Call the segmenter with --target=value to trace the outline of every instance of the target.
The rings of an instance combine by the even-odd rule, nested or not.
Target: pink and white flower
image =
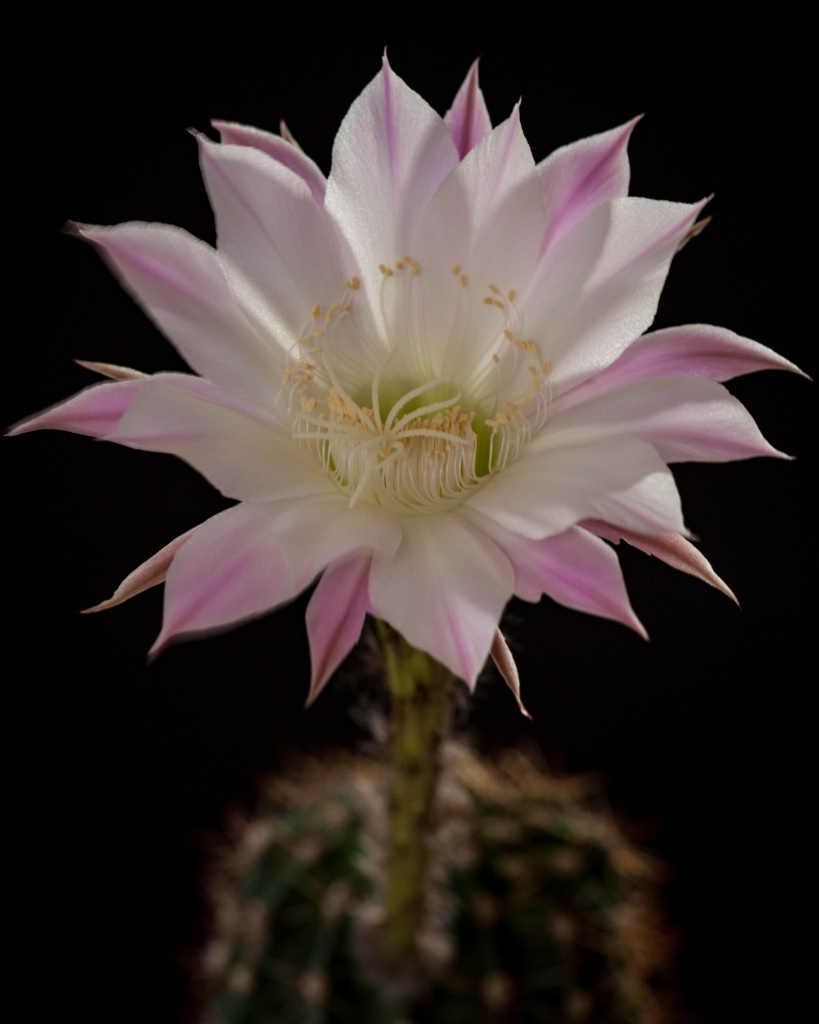
[[[535,602],[544,594],[572,608],[617,620],[644,632],[630,605],[616,555],[608,541],[624,540],[730,593],[688,539],[669,463],[775,455],[744,408],[717,382],[758,369],[797,369],[767,348],[720,328],[696,325],[643,334],[651,325],[672,256],[692,233],[703,203],[690,205],[628,197],[627,141],[635,122],[565,147],[536,165],[520,126],[518,111],[492,129],[474,66],[443,120],[393,73],[385,58],[382,71],[354,103],[339,129],[328,179],[291,139],[235,124],[217,123],[221,144],[199,136],[203,175],[217,219],[217,250],[174,227],[145,223],[76,229],[98,247],[116,274],[196,372],[149,375],[105,364],[86,364],[111,378],[18,426],[16,432],[53,427],[182,457],[238,504],[178,538],[130,575],[101,610],[165,581],[165,614],[156,648],[176,637],[227,627],[290,601],[320,576],[307,611],[315,696],[358,639],[367,612],[381,618],[472,685],[492,649],[512,683],[515,673],[496,628],[511,595]]]

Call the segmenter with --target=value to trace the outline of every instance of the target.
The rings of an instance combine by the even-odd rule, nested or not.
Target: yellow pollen
[[[383,264],[379,264],[379,270],[384,277],[390,277],[394,275],[393,270]]]
[[[460,283],[464,288],[468,287],[468,279],[466,275],[462,274],[461,276],[460,274]]]
[[[353,291],[359,290],[360,286],[360,280],[356,275],[349,280],[345,281],[345,286],[348,290]]]
[[[462,265],[456,262],[451,269],[452,274],[456,276],[460,275],[462,270]]]
[[[488,287],[490,291],[494,293],[496,295],[500,295],[501,293],[499,288],[494,284],[490,283]]]
[[[313,308],[311,312],[311,320],[315,320],[318,319],[321,313],[320,305],[316,304]]]
[[[511,330],[506,327],[503,331],[504,336],[508,341],[513,342],[514,340],[514,336]]]
[[[508,302],[514,302],[516,297],[516,293],[515,289],[510,289],[507,294]]]
[[[308,412],[312,412],[316,408],[318,404],[317,400],[313,398],[306,398],[302,397],[301,401],[301,405],[304,410]]]
[[[493,361],[497,364],[500,364],[500,358],[497,353],[493,353],[492,356]]]

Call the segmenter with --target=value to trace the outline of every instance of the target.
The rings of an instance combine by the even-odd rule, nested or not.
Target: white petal
[[[552,405],[552,414],[560,412],[633,381],[675,376],[697,376],[716,381],[724,381],[745,374],[767,369],[787,370],[806,376],[797,366],[761,344],[726,329],[707,325],[694,324],[656,331],[635,340],[615,362],[579,386],[561,395]]]
[[[355,555],[329,567],[322,576],[310,600],[306,614],[306,620],[311,656],[312,674],[307,706],[314,701],[336,669],[359,639],[369,604],[368,584],[371,559],[369,555]]]
[[[354,102],[341,125],[334,144],[332,168],[327,187],[325,206],[334,216],[352,245],[360,265],[362,278],[377,289],[380,284],[378,266],[381,262],[390,264],[410,252],[417,223],[427,204],[447,174],[458,163],[458,155],[450,133],[440,116],[416,93],[392,72],[384,57],[382,70]]]
[[[543,240],[544,251],[605,201],[628,195],[630,173],[626,146],[639,117],[613,130],[583,139],[558,149],[537,166],[548,220],[548,228]]]
[[[314,161],[305,155],[296,145],[284,138],[253,127],[222,121],[212,121],[213,126],[220,132],[222,143],[255,148],[269,156],[298,175],[308,187],[317,205],[323,206],[326,184],[326,179]]]
[[[349,509],[342,495],[289,500],[267,504],[242,504],[198,527],[177,553],[167,574],[163,628],[154,646],[154,652],[175,636],[220,628],[254,617],[296,597],[326,566],[353,553],[378,550],[387,556],[399,544],[400,532],[396,522],[373,508],[360,507]]]
[[[370,577],[370,596],[374,613],[394,627],[414,646],[430,654],[473,687],[487,658],[503,608],[513,592],[514,576],[511,565],[495,544],[455,513],[402,519],[402,543],[396,554],[388,558],[378,554],[374,557]]]
[[[415,254],[421,265],[420,282],[424,290],[425,329],[418,340],[429,347],[434,372],[464,380],[474,367],[486,364],[504,325],[503,314],[482,301],[494,286],[506,296],[510,290],[521,294],[536,266],[546,220],[534,160],[520,126],[517,106],[511,117],[482,138],[439,188],[420,224]],[[457,325],[465,301],[471,310],[471,320]],[[462,273],[467,283],[466,289],[461,282]]]
[[[653,445],[665,461],[726,461],[757,456],[783,456],[767,443],[747,410],[718,383],[696,377],[669,377],[633,382],[554,415],[541,437],[550,445],[581,443],[590,444],[620,435],[638,437]]]
[[[478,82],[478,62],[477,58],[473,63],[467,76],[456,95],[451,107],[443,119],[451,133],[461,159],[491,130],[491,122],[484,98]]]
[[[493,521],[471,509],[465,509],[464,513],[474,525],[494,541],[508,557],[515,571],[515,594],[526,601],[538,602],[544,594],[567,607],[623,623],[645,637],[645,630],[632,609],[617,556],[611,547],[585,530],[574,527],[562,533],[539,540],[534,540],[505,530]]]
[[[334,486],[311,455],[301,448],[275,419],[221,391],[209,382],[191,376],[166,374],[153,377],[141,384],[140,391],[107,439],[132,447],[177,455],[192,465],[227,496],[241,500],[267,501],[290,496],[335,491]]]
[[[215,251],[181,229],[158,224],[130,223],[109,228],[82,226],[78,228],[80,235],[98,246],[125,288],[137,299],[194,370],[231,392],[264,406],[276,392],[283,367],[282,353],[252,326],[230,289]]]
[[[251,147],[214,144],[200,135],[202,169],[216,217],[219,254],[232,289],[262,331],[275,338],[286,353],[298,339],[316,303],[325,306],[342,298],[345,280],[353,276],[356,269],[333,222],[315,202],[305,182],[293,171]]]
[[[642,532],[684,532],[679,496],[670,470],[650,445],[633,438],[624,437],[570,448],[548,448],[543,443],[539,452],[523,457],[494,476],[467,499],[467,505],[489,517],[509,531],[537,539],[560,533],[586,518],[599,518]]]
[[[606,202],[546,252],[523,300],[526,336],[538,343],[541,355],[550,365],[549,377],[554,398],[608,365],[652,323],[673,254],[704,204],[689,205],[628,198]]]

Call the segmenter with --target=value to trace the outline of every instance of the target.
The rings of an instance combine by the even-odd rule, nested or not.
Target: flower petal
[[[652,322],[669,266],[679,242],[686,234],[704,204],[687,205],[626,197],[605,203],[546,251],[521,303],[524,310],[526,335],[538,343],[542,355],[550,365],[549,378],[554,398],[613,362]]]
[[[119,365],[99,362],[80,360],[74,360],[77,364],[91,371],[114,380],[122,381],[127,380],[139,380],[146,379],[150,375],[137,370]]]
[[[117,425],[144,385],[143,378],[112,383],[94,384],[67,400],[22,421],[13,427],[8,433],[12,436],[40,429],[58,429],[95,437],[106,437]]]
[[[97,245],[126,290],[133,295],[194,370],[228,390],[265,406],[276,391],[282,368],[282,354],[254,329],[232,294],[215,251],[181,229],[158,224],[130,223],[109,228],[81,226],[77,229],[81,236]]]
[[[443,119],[449,129],[461,160],[491,129],[491,122],[482,91],[479,86],[478,75],[479,60],[475,59],[467,76],[458,91],[451,107]]]
[[[465,514],[474,525],[494,541],[509,559],[515,571],[515,595],[524,600],[538,602],[544,594],[567,607],[622,623],[647,638],[645,630],[632,609],[617,556],[611,547],[584,529],[574,527],[562,533],[539,540],[533,540],[505,530],[496,523],[470,510],[465,510]]]
[[[552,404],[552,412],[557,413],[635,380],[677,376],[697,376],[716,381],[724,381],[745,374],[767,369],[787,370],[806,376],[797,366],[761,344],[722,328],[706,325],[688,325],[656,331],[639,338],[628,347],[616,361],[589,380],[561,396]]]
[[[342,298],[345,280],[357,271],[333,222],[315,202],[304,180],[287,167],[255,149],[245,146],[219,145],[199,135],[202,170],[216,218],[219,253],[231,288],[245,309],[251,311],[259,330],[277,340],[282,352],[287,353],[300,336],[315,304],[327,305]]]
[[[514,696],[520,711],[525,717],[531,719],[532,717],[522,702],[520,694],[520,679],[517,667],[510,649],[501,631],[497,628],[490,652],[493,660],[501,675]]]
[[[583,139],[558,149],[537,166],[548,222],[542,245],[543,252],[605,201],[627,196],[630,176],[627,147],[630,136],[640,117],[612,130]]]
[[[306,622],[311,654],[312,673],[309,693],[306,702],[308,706],[315,700],[329,679],[359,639],[369,605],[368,582],[371,559],[370,555],[355,555],[328,567],[322,576],[310,600],[306,613]]]
[[[199,526],[177,553],[167,574],[163,628],[152,650],[156,651],[174,637],[221,628],[264,613],[298,595],[327,566],[355,552],[378,552],[387,559],[400,541],[400,530],[396,522],[376,509],[360,506],[350,509],[345,498],[338,494],[311,498],[308,503],[299,498],[266,504],[241,504]]]
[[[458,154],[450,133],[443,121],[424,100],[392,72],[385,57],[381,72],[353,103],[340,128],[334,144],[331,174],[328,181],[325,206],[333,214],[352,246],[360,265],[362,278],[373,288],[376,296],[380,285],[379,262],[391,263],[412,251],[415,228],[430,199],[450,170],[458,164]]]
[[[590,444],[597,438],[604,440],[617,435],[639,437],[653,445],[665,461],[725,461],[760,456],[786,457],[768,444],[745,408],[718,383],[696,377],[668,377],[633,382],[550,417],[547,434],[549,445],[579,443]]]
[[[696,547],[679,534],[672,533],[651,535],[641,534],[596,521],[586,521],[581,525],[586,529],[616,544],[622,539],[648,554],[656,556],[673,568],[692,575],[714,587],[738,604],[736,597],[724,581],[716,574],[711,565]]]
[[[392,557],[374,555],[370,577],[370,596],[374,613],[399,631],[409,643],[433,656],[473,688],[489,653],[503,608],[513,592],[514,574],[509,561],[495,545],[455,512],[403,519],[401,546]]]
[[[523,457],[490,479],[467,499],[466,505],[492,519],[507,530],[533,540],[561,533],[583,519],[596,518],[628,527],[638,532],[684,532],[679,495],[670,471],[652,446],[636,439],[623,437],[569,448],[549,448],[543,445],[540,451]]]
[[[537,262],[546,221],[534,160],[520,125],[518,106],[509,118],[483,137],[439,188],[419,225],[416,254],[420,262],[424,293],[424,329],[418,332],[417,348],[424,350],[434,372],[469,383],[469,372],[486,365],[505,321],[497,308],[482,301],[497,289],[505,295],[524,290]],[[470,320],[463,322],[465,294]],[[392,319],[400,317],[398,309]]]
[[[126,577],[110,598],[92,607],[83,610],[83,614],[94,613],[110,609],[165,581],[169,567],[178,550],[195,531],[190,530],[176,538],[139,566]]]
[[[259,150],[298,175],[309,188],[315,202],[319,206],[323,206],[326,184],[326,179],[314,161],[305,155],[301,149],[286,139],[260,129],[228,122],[215,120],[210,123],[218,130],[223,144],[245,146]]]
[[[174,454],[191,464],[227,496],[241,500],[265,501],[335,490],[329,479],[322,473],[316,460],[293,440],[290,432],[282,429],[275,418],[225,393],[209,382],[193,376],[162,374],[141,383],[139,391],[107,439],[131,447]]]

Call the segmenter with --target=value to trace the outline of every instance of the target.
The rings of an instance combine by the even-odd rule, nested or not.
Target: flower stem
[[[412,647],[399,634],[380,622],[379,631],[391,695],[390,750],[391,771],[389,797],[387,884],[383,941],[387,965],[403,970],[419,966],[419,940],[428,921],[430,837],[437,786],[440,774],[440,748],[449,724],[450,709],[454,692],[454,677],[430,656]]]

